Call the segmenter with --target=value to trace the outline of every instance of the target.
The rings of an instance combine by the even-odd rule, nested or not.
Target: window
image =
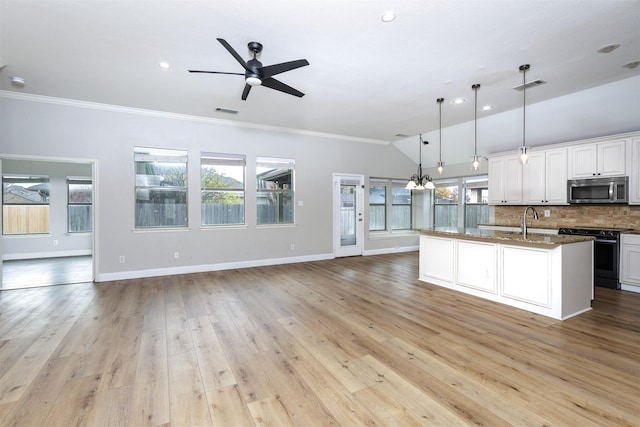
[[[388,218],[390,219],[390,227],[391,231],[398,230],[408,230],[412,228],[412,197],[411,190],[405,189],[406,181],[395,180],[391,179],[372,178],[369,183],[369,231],[384,231],[389,229]]]
[[[3,234],[7,235],[28,234],[41,234],[48,233],[50,225],[49,214],[49,176],[10,176],[2,177],[3,187]]]
[[[135,197],[135,228],[187,227],[187,152],[178,150],[153,149],[136,147],[134,155],[136,176]]]
[[[488,187],[488,178],[486,177],[478,177],[468,178],[464,180],[465,196],[464,202],[465,204],[465,228],[478,228],[478,224],[489,224]]]
[[[257,225],[272,224],[294,224],[294,161],[295,160],[258,157],[256,161],[256,167],[257,189],[256,193],[257,199]]]
[[[245,189],[244,185],[246,160],[244,155],[238,155],[211,153],[201,153],[201,222],[202,226],[213,225],[236,225],[245,223]]]
[[[382,231],[386,230],[386,195],[387,181],[379,181],[371,180],[369,187],[369,231]]]
[[[92,181],[88,178],[67,178],[67,215],[68,223],[67,228],[69,233],[84,233],[92,231]]]
[[[476,228],[481,224],[487,224],[489,220],[488,189],[488,176],[478,176],[476,177],[461,178],[434,182],[436,187],[434,194],[434,227],[455,227]],[[459,212],[463,212],[463,216],[459,216]],[[464,197],[458,195],[463,193]]]
[[[434,199],[434,227],[458,227],[458,199],[459,185],[458,180],[454,181],[445,181],[435,182]]]

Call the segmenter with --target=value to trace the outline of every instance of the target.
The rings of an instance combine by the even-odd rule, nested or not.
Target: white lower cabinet
[[[467,241],[457,241],[456,278],[457,284],[474,288],[493,293],[497,293],[496,268],[496,244]]]
[[[593,297],[593,242],[588,240],[569,244],[553,245],[547,248],[536,246],[493,242],[465,238],[461,235],[454,234],[449,238],[422,234],[420,238],[419,279],[437,285],[539,314],[562,320],[590,310]],[[640,244],[634,253],[635,265],[640,266]],[[633,274],[640,280],[640,270],[636,266]]]
[[[447,282],[453,282],[454,276],[454,241],[449,239],[434,237],[421,236],[420,243],[420,253],[428,254],[428,256],[421,256],[419,263],[419,274],[420,278],[426,277],[433,278]]]
[[[550,261],[550,254],[548,250],[507,246],[502,246],[502,286],[501,293],[505,296],[549,308],[551,300]]]
[[[622,289],[631,291],[640,292],[640,235],[622,234],[621,237],[621,253],[620,262],[621,276],[620,280]]]

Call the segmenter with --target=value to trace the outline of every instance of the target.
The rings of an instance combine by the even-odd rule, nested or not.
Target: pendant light
[[[421,152],[423,144],[428,144],[428,141],[423,141],[421,133],[419,139],[419,164],[418,168],[417,173],[412,175],[404,189],[413,190],[434,189],[435,187],[429,175],[423,175],[422,166],[422,156]]]
[[[527,163],[529,157],[528,148],[526,145],[525,135],[526,123],[526,73],[530,66],[529,64],[524,64],[519,67],[519,70],[523,72],[523,110],[522,141],[522,145],[520,148],[520,159],[523,165]]]
[[[439,98],[436,100],[439,106],[439,160],[437,163],[437,170],[439,174],[442,174],[444,166],[444,162],[442,160],[442,155],[441,157],[442,149],[442,104],[444,100],[444,98]]]
[[[477,109],[478,111],[477,104],[477,91],[480,87],[480,84],[473,84],[472,87],[475,93],[474,114],[474,155],[472,158],[472,167],[474,170],[478,170],[480,166],[480,157],[477,153]]]

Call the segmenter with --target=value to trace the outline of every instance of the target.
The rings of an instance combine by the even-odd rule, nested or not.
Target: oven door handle
[[[618,242],[618,240],[614,239],[606,239],[596,238],[594,241],[594,242],[599,243],[608,243],[617,244]]]

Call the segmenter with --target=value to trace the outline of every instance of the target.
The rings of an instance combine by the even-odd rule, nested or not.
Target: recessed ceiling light
[[[602,47],[597,50],[598,53],[609,53],[616,49],[620,47],[620,44],[616,43],[614,43]]]
[[[386,11],[381,17],[382,22],[386,22],[385,23],[394,21],[396,17],[395,13],[390,11]]]
[[[15,76],[13,77],[11,77],[11,81],[12,85],[19,87],[23,87],[25,86],[25,82],[24,78]]]
[[[461,104],[467,101],[466,100],[465,98],[457,98],[453,100],[452,103],[458,105],[456,104]]]
[[[167,62],[163,61],[158,64],[160,68],[165,69],[170,69],[171,67],[171,65]]]
[[[629,69],[632,69],[637,68],[640,64],[640,60],[635,60],[637,61],[633,61],[625,64],[622,66]]]
[[[493,106],[489,105],[486,105],[482,107],[482,111],[487,111],[493,109]]]

